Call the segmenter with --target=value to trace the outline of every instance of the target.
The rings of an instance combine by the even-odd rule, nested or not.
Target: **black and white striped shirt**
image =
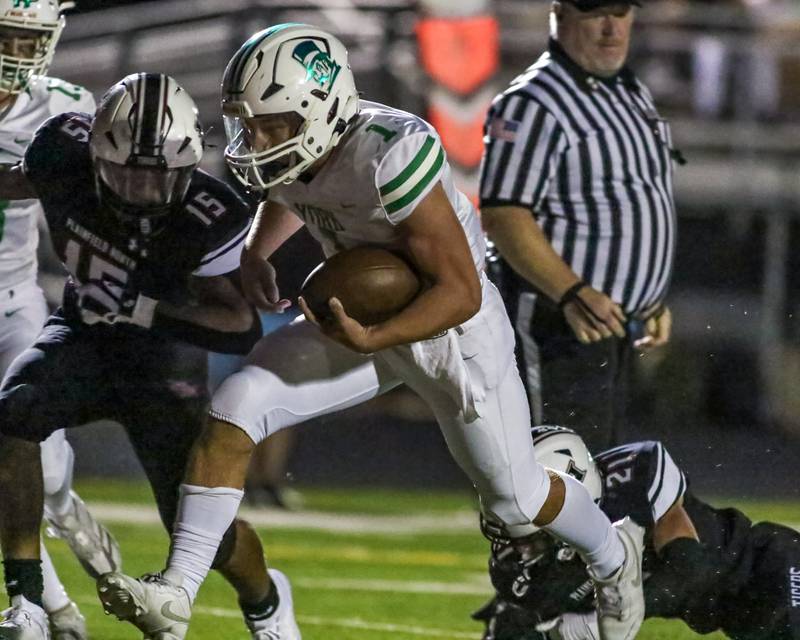
[[[680,155],[672,149],[670,128],[658,114],[649,91],[626,68],[610,80],[592,76],[571,61],[557,42],[552,40],[547,52],[493,101],[485,126],[486,150],[482,165],[480,198],[482,207],[517,206],[530,208],[554,249],[582,279],[620,304],[627,313],[643,312],[663,300],[671,278],[676,236],[676,220],[673,196],[673,160]]]

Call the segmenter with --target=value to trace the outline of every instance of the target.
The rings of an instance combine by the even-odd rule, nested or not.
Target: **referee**
[[[659,115],[648,91],[625,65],[637,1],[561,0],[551,5],[551,37],[547,52],[493,101],[485,126],[486,149],[482,167],[480,195],[483,223],[498,252],[495,271],[518,335],[518,354],[530,397],[534,422],[569,426],[578,431],[592,451],[600,451],[619,441],[613,425],[624,425],[627,396],[627,374],[634,352],[666,344],[671,332],[671,314],[663,302],[672,274],[677,221],[673,199],[673,161],[684,162],[678,151],[672,148],[669,126]]]

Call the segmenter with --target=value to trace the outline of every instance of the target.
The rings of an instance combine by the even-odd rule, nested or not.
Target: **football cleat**
[[[118,619],[130,622],[143,632],[144,640],[183,640],[186,634],[191,615],[191,603],[188,595],[182,587],[167,580],[160,574],[147,574],[138,579],[119,573],[110,573],[100,577],[97,582],[97,591],[106,614],[114,614]]]
[[[12,607],[2,612],[3,620],[0,624],[0,640],[50,640],[51,638],[48,622],[47,615],[42,608],[30,602],[22,596],[16,596],[11,599]]]
[[[44,514],[49,524],[47,531],[49,536],[65,540],[87,573],[95,579],[106,573],[118,571],[121,569],[121,553],[117,542],[106,528],[94,519],[81,499],[75,492],[71,490],[72,508],[64,517],[57,517],[49,513]]]
[[[74,602],[70,602],[68,605],[56,611],[48,613],[49,624],[52,640],[88,640],[88,634],[85,619]]]
[[[625,550],[625,560],[622,566],[608,578],[600,579],[593,577],[597,601],[598,623],[601,640],[632,640],[636,635],[644,619],[645,605],[642,584],[642,556],[644,545],[644,529],[635,523],[629,516],[613,524],[614,528],[618,533]]]
[[[278,593],[279,603],[277,608],[272,614],[265,618],[252,617],[245,615],[245,623],[250,631],[252,640],[301,640],[301,635],[294,616],[292,596],[290,584],[286,575],[275,569],[267,570]]]

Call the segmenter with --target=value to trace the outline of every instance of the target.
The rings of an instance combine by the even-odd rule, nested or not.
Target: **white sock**
[[[167,579],[181,585],[187,592],[193,602],[201,585],[208,573],[224,534],[234,520],[243,496],[242,490],[225,487],[210,488],[185,484],[180,486],[180,497],[176,519],[172,537],[172,544],[165,574]]]
[[[70,600],[62,583],[61,583],[51,559],[44,545],[40,543],[41,564],[43,577],[43,583],[44,587],[42,597],[44,611],[54,612],[64,608],[70,603]]]
[[[585,487],[573,477],[559,473],[565,484],[566,492],[563,508],[551,523],[542,528],[576,549],[583,558],[595,576],[602,578],[608,577],[622,565],[625,559],[625,550],[617,532],[612,528],[610,520],[593,501]]]

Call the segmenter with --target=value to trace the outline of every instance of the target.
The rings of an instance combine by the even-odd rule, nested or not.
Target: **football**
[[[302,286],[301,294],[318,320],[327,321],[333,317],[327,302],[334,296],[340,300],[347,314],[365,326],[380,323],[397,314],[413,300],[421,288],[420,280],[406,261],[398,255],[385,249],[373,247],[358,247],[337,253],[316,267],[309,275]]]

